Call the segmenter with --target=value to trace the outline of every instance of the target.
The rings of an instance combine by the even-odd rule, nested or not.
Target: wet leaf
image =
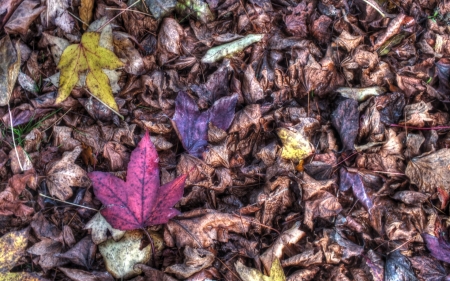
[[[16,48],[19,46],[14,47],[10,39],[9,35],[5,35],[0,41],[0,106],[4,106],[8,104],[10,99],[11,94],[19,73],[20,63],[20,49]]]
[[[385,281],[395,281],[399,280],[412,281],[418,281],[411,267],[411,265],[408,259],[397,251],[395,251],[387,257],[386,261],[385,270]]]
[[[70,94],[73,88],[79,80],[79,75],[81,72],[88,71],[86,78],[86,85],[92,95],[114,111],[118,113],[118,108],[113,96],[108,77],[102,70],[103,68],[113,70],[123,65],[113,52],[105,48],[99,46],[100,33],[92,32],[87,32],[83,34],[80,44],[72,44],[65,49],[58,64],[58,68],[61,70],[61,74],[59,84],[58,96],[55,102],[59,103],[65,100]]]
[[[237,96],[225,97],[218,100],[207,110],[202,113],[193,99],[186,92],[180,92],[175,102],[175,113],[173,119],[174,126],[184,148],[191,154],[198,157],[204,152],[207,144],[208,136],[208,124],[211,123],[218,128],[223,130],[227,130],[233,120],[234,116],[235,107],[237,100]]]
[[[139,269],[134,267],[136,264],[148,262],[152,256],[152,247],[150,244],[141,250],[141,242],[145,236],[142,230],[133,230],[131,231],[126,231],[125,234],[121,240],[117,241],[110,239],[102,243],[98,246],[99,250],[103,257],[106,268],[111,275],[116,278],[126,279],[137,275],[143,272]],[[155,248],[155,254],[164,248],[163,242],[160,236],[156,233],[150,231],[150,235],[153,240]]]
[[[226,57],[232,56],[236,53],[243,51],[247,47],[259,41],[265,36],[261,34],[250,34],[242,38],[237,40],[229,43],[214,47],[208,50],[204,56],[201,61],[204,63],[212,63],[217,62],[222,59]]]
[[[446,263],[450,263],[450,243],[442,236],[436,237],[427,233],[423,233],[422,236],[426,244],[428,250],[431,252],[432,256],[439,260],[446,262]]]
[[[100,211],[105,218],[114,228],[122,230],[129,230],[138,229],[148,226],[166,223],[169,219],[177,215],[179,211],[171,207],[179,201],[183,193],[186,175],[181,176],[171,182],[164,185],[160,186],[159,178],[158,155],[154,146],[150,140],[150,136],[147,132],[131,155],[127,173],[127,179],[125,182],[118,178],[108,173],[102,172],[93,172],[88,175],[91,180],[93,185],[95,195],[106,207]]]
[[[268,276],[263,275],[261,272],[255,269],[247,267],[240,262],[241,261],[236,262],[235,266],[236,270],[243,281],[285,281],[286,279],[283,269],[281,266],[279,259],[275,259],[272,264],[270,271],[270,275]]]
[[[28,33],[30,24],[44,11],[46,7],[40,5],[40,1],[32,0],[25,0],[20,4],[14,12],[11,17],[5,25],[4,28],[9,34],[19,33],[24,35]]]

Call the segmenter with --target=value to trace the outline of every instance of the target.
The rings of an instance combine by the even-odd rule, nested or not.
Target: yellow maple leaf
[[[314,152],[314,148],[305,136],[304,133],[300,130],[281,128],[277,129],[277,133],[283,144],[281,155],[282,158],[292,160],[297,162],[301,162],[304,159],[309,156]]]
[[[259,271],[255,269],[247,267],[240,262],[236,262],[235,267],[237,272],[243,281],[285,281],[286,279],[283,269],[281,266],[279,259],[275,259],[272,263],[270,272],[270,276],[265,276]]]
[[[15,266],[17,262],[23,255],[28,243],[28,229],[22,229],[24,230],[10,232],[4,235],[0,239],[0,281],[38,281],[42,279],[32,274],[25,272],[13,272],[15,273],[7,272]]]
[[[66,99],[78,81],[80,72],[88,71],[86,78],[86,85],[92,95],[107,106],[116,112],[119,110],[113,96],[111,87],[109,83],[109,79],[102,69],[108,69],[113,70],[124,65],[113,52],[105,48],[99,46],[100,33],[94,32],[85,32],[82,37],[80,44],[73,44],[69,46],[63,51],[58,67],[61,71],[58,95],[55,103],[60,103]]]

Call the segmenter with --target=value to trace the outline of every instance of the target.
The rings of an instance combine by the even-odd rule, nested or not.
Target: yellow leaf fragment
[[[66,99],[78,81],[80,72],[88,71],[86,78],[86,85],[90,93],[96,98],[117,113],[118,108],[113,96],[108,76],[104,73],[102,69],[106,69],[113,70],[123,66],[123,64],[112,51],[99,46],[100,33],[94,32],[85,32],[82,37],[80,44],[72,44],[65,49],[61,57],[58,67],[61,71],[58,94],[56,103],[60,103]]]
[[[140,263],[144,264],[149,261],[152,255],[151,252],[151,244],[140,250],[141,242],[144,238],[144,234],[142,230],[133,230],[131,231],[127,231],[121,240],[117,241],[113,239],[109,239],[105,242],[98,245],[99,250],[103,257],[107,271],[111,273],[115,278],[122,279],[126,279],[141,274],[142,270],[134,269],[134,265]],[[151,232],[149,233],[153,240],[156,252],[160,252],[164,247],[162,238],[157,233]]]
[[[79,14],[81,19],[84,23],[83,24],[83,30],[85,30],[88,28],[88,24],[92,21],[93,16],[94,0],[81,0],[81,5],[79,10]]]
[[[16,43],[16,49],[10,39],[9,35],[5,35],[0,41],[0,106],[4,106],[8,104],[13,88],[18,76],[20,68],[20,53],[19,42]]]
[[[12,272],[8,272],[6,273],[0,273],[0,281],[35,281],[46,280],[44,279],[43,279],[26,272],[18,272],[10,273]]]
[[[28,242],[28,229],[22,229],[24,230],[10,232],[4,235],[0,239],[0,272],[8,271],[14,267],[16,263],[22,255],[22,254],[26,247]]]
[[[277,133],[283,144],[281,155],[282,158],[295,161],[295,162],[299,162],[309,156],[314,152],[314,148],[305,136],[301,130],[297,130],[294,128],[288,129],[282,128],[277,129]]]
[[[237,272],[243,281],[285,281],[286,279],[283,269],[281,266],[279,259],[275,259],[272,264],[270,272],[270,276],[265,276],[259,271],[255,269],[247,267],[240,262],[236,262],[235,267]]]

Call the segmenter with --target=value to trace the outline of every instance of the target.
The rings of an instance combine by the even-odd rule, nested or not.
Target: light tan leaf
[[[8,104],[10,99],[11,94],[19,73],[20,63],[20,50],[17,43],[15,49],[13,45],[8,34],[2,39],[0,41],[0,106],[4,106]]]
[[[91,229],[91,233],[92,239],[95,244],[99,244],[107,240],[108,239],[107,234],[108,230],[110,232],[113,239],[117,241],[123,237],[125,233],[125,231],[114,229],[105,219],[101,214],[99,211],[85,226],[84,229]]]

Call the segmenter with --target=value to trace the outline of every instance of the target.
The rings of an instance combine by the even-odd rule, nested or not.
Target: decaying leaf
[[[88,187],[90,184],[86,171],[79,166],[74,163],[80,154],[82,150],[81,146],[77,146],[73,151],[65,152],[60,160],[56,162],[49,166],[47,170],[47,185],[49,189],[51,195],[56,197],[61,200],[66,200],[70,198],[73,194],[72,187]]]
[[[128,230],[139,229],[143,227],[166,223],[171,218],[177,215],[179,211],[171,207],[182,197],[186,175],[182,175],[171,182],[164,185],[160,186],[159,178],[158,155],[154,146],[150,140],[150,136],[147,132],[131,155],[127,173],[127,179],[125,182],[109,173],[101,172],[93,172],[89,174],[91,180],[94,188],[94,192],[96,196],[106,207],[100,211],[105,218],[114,228],[122,230]]]
[[[141,249],[141,243],[145,236],[143,230],[133,230],[131,231],[126,231],[122,239],[115,241],[114,239],[110,239],[98,245],[99,250],[103,257],[107,270],[116,278],[121,278],[126,279],[137,275],[143,272],[139,269],[134,267],[136,264],[148,262],[152,256],[152,247],[149,243],[145,248]],[[155,248],[155,254],[161,251],[164,247],[162,239],[157,233],[150,232],[150,235],[153,240]]]
[[[286,279],[283,269],[278,258],[273,261],[270,271],[270,275],[268,276],[263,275],[261,272],[255,269],[247,267],[240,262],[241,261],[236,262],[235,266],[236,270],[243,281],[285,281]]]
[[[20,67],[20,50],[17,44],[15,48],[8,34],[0,40],[0,106],[4,106],[8,104],[10,99],[11,94],[19,73]]]
[[[218,61],[226,57],[231,56],[236,53],[240,52],[244,49],[252,44],[260,41],[265,36],[261,34],[250,34],[242,38],[232,42],[209,49],[204,56],[201,61],[204,63],[213,63]]]
[[[206,23],[215,19],[214,14],[211,12],[207,3],[201,0],[180,0],[182,1],[178,1],[176,7],[176,11],[183,15],[190,15],[192,14],[202,22]]]
[[[417,185],[422,192],[434,193],[438,187],[445,189],[449,193],[450,181],[450,149],[442,149],[433,153],[416,157],[412,159],[409,162],[406,168],[405,173],[409,178],[412,184]]]
[[[61,71],[59,83],[58,97],[55,102],[59,103],[65,100],[70,94],[73,88],[79,80],[79,75],[81,72],[88,71],[86,78],[86,85],[92,95],[111,109],[118,113],[118,108],[113,96],[108,77],[101,69],[107,69],[112,70],[124,66],[114,53],[107,49],[99,46],[100,33],[92,32],[85,32],[82,37],[80,44],[72,44],[65,49],[57,66]]]
[[[27,246],[28,242],[29,229],[27,228],[22,230],[10,232],[4,235],[0,239],[0,272],[8,271],[13,268],[20,258],[24,252]]]
[[[181,279],[185,279],[200,271],[205,268],[210,267],[214,260],[214,254],[206,250],[200,248],[196,249],[186,246],[184,252],[185,260],[183,264],[175,264],[170,266],[165,269],[165,272],[173,274]]]
[[[35,171],[32,169],[27,171],[23,174],[19,174],[15,175],[10,178],[6,187],[3,191],[0,192],[0,215],[10,215],[14,214],[15,216],[22,217],[28,216],[34,213],[34,209],[26,205],[26,201],[20,199],[19,197],[25,189],[27,185],[31,186],[35,189],[35,178]]]

